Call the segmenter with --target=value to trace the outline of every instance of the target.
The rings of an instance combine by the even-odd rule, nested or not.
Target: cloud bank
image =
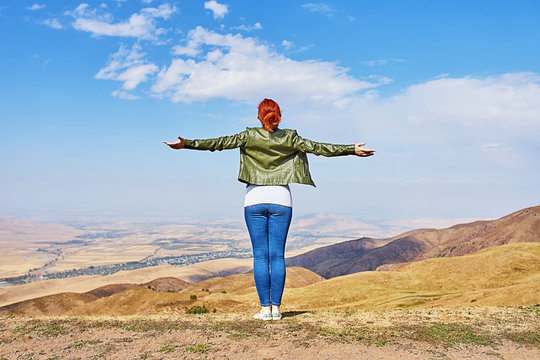
[[[521,136],[530,137],[531,131],[540,131],[540,74],[520,72],[478,77],[469,76],[457,78],[446,75],[419,82],[391,96],[381,97],[378,89],[393,80],[383,76],[367,75],[361,78],[350,75],[350,70],[333,62],[318,60],[296,60],[278,51],[276,46],[232,31],[237,30],[248,31],[262,28],[259,22],[250,27],[243,25],[229,27],[228,33],[223,25],[220,31],[198,26],[183,35],[169,35],[160,24],[178,10],[169,4],[144,8],[122,21],[116,21],[110,13],[102,9],[91,9],[85,2],[67,14],[74,18],[73,28],[89,32],[94,36],[116,36],[136,39],[132,46],[122,45],[96,74],[95,78],[121,82],[121,87],[112,93],[122,99],[137,99],[141,90],[151,96],[187,103],[217,99],[253,103],[264,97],[271,97],[284,102],[289,108],[305,109],[307,115],[298,117],[299,121],[319,121],[322,125],[329,117],[334,122],[350,126],[362,122],[356,119],[372,119],[361,124],[362,130],[381,132],[423,141],[423,133],[448,142],[455,138],[474,139],[476,150],[488,154],[510,154],[516,147],[500,135],[515,138]],[[159,36],[166,39],[162,44],[172,44],[170,56],[154,59],[143,51],[143,47],[156,46]],[[223,18],[229,11],[227,6],[216,1],[206,1],[203,8],[211,10],[215,18]],[[332,13],[332,9],[323,3],[305,3],[302,7],[310,11]],[[373,67],[405,59],[386,58],[363,63]],[[285,39],[279,44],[281,49],[288,50],[294,47],[294,42]],[[142,40],[152,40],[149,44]]]
[[[94,36],[106,36],[129,37],[146,40],[156,40],[160,35],[164,34],[166,30],[157,26],[157,19],[168,19],[172,14],[176,12],[176,8],[167,4],[163,4],[156,8],[144,8],[138,13],[133,14],[125,21],[115,22],[112,14],[101,9],[91,9],[88,4],[82,3],[72,11],[66,13],[74,18],[73,27],[78,30],[89,32]]]
[[[360,90],[373,87],[377,84],[356,79],[347,74],[347,69],[330,62],[310,60],[306,61],[297,61],[284,56],[254,38],[244,37],[239,34],[220,34],[199,26],[188,33],[183,45],[175,47],[175,54],[181,56],[173,59],[169,65],[162,68],[152,88],[152,94],[163,97],[170,97],[172,101],[179,102],[203,101],[214,98],[224,98],[232,100],[253,101],[270,93],[298,101],[317,101],[330,103],[338,101]]]

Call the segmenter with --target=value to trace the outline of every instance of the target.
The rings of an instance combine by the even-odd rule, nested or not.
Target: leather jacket
[[[272,133],[261,127],[255,128],[248,128],[246,130],[234,135],[208,139],[185,140],[184,148],[200,150],[219,151],[227,149],[240,148],[240,167],[238,180],[247,184],[264,185],[286,185],[290,183],[300,183],[315,186],[310,174],[308,161],[306,153],[327,156],[355,155],[355,145],[341,145],[316,142],[300,137],[295,130],[287,129],[277,129]]]

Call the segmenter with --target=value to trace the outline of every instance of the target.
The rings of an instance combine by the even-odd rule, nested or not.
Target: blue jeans
[[[276,204],[265,203],[248,206],[244,208],[244,214],[246,223],[251,239],[253,250],[253,266],[255,283],[261,306],[280,305],[284,288],[286,275],[286,269],[284,257],[285,245],[289,227],[292,216],[292,208],[290,207]]]

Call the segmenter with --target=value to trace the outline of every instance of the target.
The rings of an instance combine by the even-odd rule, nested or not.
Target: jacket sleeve
[[[292,140],[294,149],[300,151],[307,153],[311,153],[317,155],[321,155],[329,157],[336,156],[351,155],[355,154],[355,144],[347,145],[342,145],[316,142],[311,140],[305,139],[299,136],[296,131],[294,131]]]
[[[247,133],[248,132],[244,131],[237,134],[229,136],[225,136],[217,138],[205,139],[195,139],[193,140],[185,139],[185,143],[184,148],[186,149],[207,150],[212,151],[218,150],[218,151],[237,148],[245,145],[247,140]]]

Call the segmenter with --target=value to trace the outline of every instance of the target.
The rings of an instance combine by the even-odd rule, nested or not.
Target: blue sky
[[[322,212],[353,216],[370,221],[406,218],[494,218],[540,202],[538,158],[540,154],[540,1],[343,1],[321,2],[291,1],[257,2],[233,1],[48,1],[0,1],[0,122],[0,164],[0,216],[37,217],[56,220],[84,216],[100,218],[196,219],[241,217],[244,186],[237,181],[239,150],[216,153],[168,149],[161,141],[173,141],[179,135],[189,138],[205,138],[238,133],[248,126],[257,126],[256,105],[267,96],[282,105],[282,127],[297,129],[300,135],[318,141],[348,144],[363,141],[378,151],[372,158],[310,156],[310,166],[317,188],[292,184],[295,215]]]

